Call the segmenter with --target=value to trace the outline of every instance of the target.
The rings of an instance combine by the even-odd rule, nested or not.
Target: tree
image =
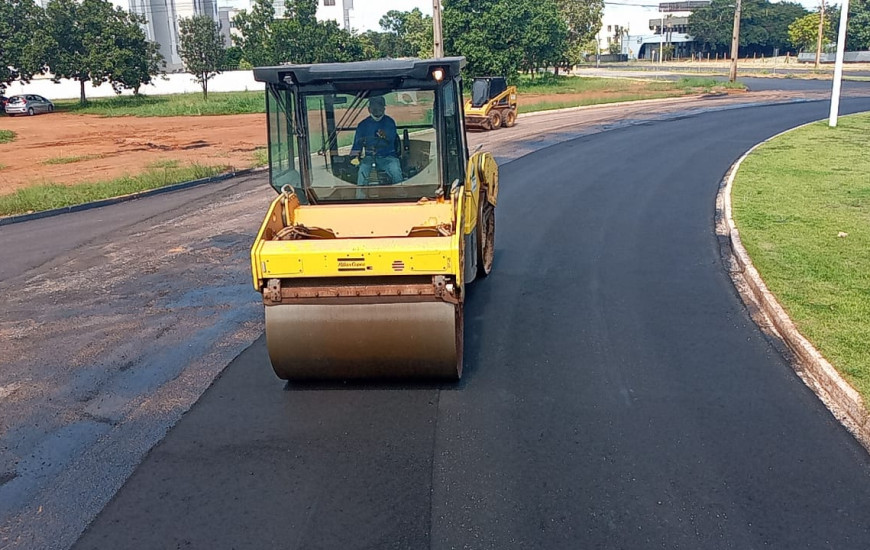
[[[431,16],[423,14],[418,7],[412,10],[404,12],[396,10],[390,10],[380,19],[379,23],[385,34],[391,35],[392,41],[386,43],[396,48],[392,51],[384,52],[386,57],[418,57],[425,58],[433,56],[433,25]]]
[[[850,9],[851,19],[849,23],[848,30],[851,40],[852,48],[858,50],[870,50],[870,0],[856,0],[854,5],[850,4]]]
[[[227,70],[238,70],[243,59],[242,49],[237,46],[231,46],[225,49],[224,59],[222,63],[222,69]]]
[[[567,25],[567,49],[566,54],[561,64],[567,68],[581,62],[585,51],[585,45],[595,38],[596,34],[601,27],[604,5],[604,0],[557,0],[558,8]]]
[[[365,57],[364,43],[358,36],[342,29],[333,21],[320,22],[316,18],[317,0],[286,0],[285,18],[276,20],[270,0],[255,0],[251,15],[243,11],[234,20],[242,36],[233,40],[242,50],[243,62],[256,66],[283,63],[313,63],[355,61]]]
[[[103,29],[103,41],[112,45],[105,51],[105,74],[117,93],[126,88],[134,90],[134,94],[138,95],[139,89],[142,85],[151,83],[154,77],[164,71],[165,63],[158,44],[147,40],[143,27],[147,21],[143,15],[126,13],[122,10],[114,10],[114,17],[107,20]]]
[[[816,12],[797,19],[788,27],[789,39],[794,47],[804,51],[816,51],[820,14]],[[830,19],[826,16],[823,23],[823,45],[833,40],[832,27],[830,23]]]
[[[221,66],[225,55],[224,41],[217,23],[210,17],[206,15],[196,15],[189,18],[183,18],[179,20],[179,54],[183,61],[186,71],[194,75],[195,80],[201,84],[204,99],[207,99],[208,87],[208,80],[220,73]]]
[[[278,63],[271,50],[271,36],[270,27],[274,19],[275,12],[272,0],[254,0],[250,14],[245,10],[241,10],[238,15],[234,17],[233,21],[241,36],[233,36],[232,40],[241,50],[243,60],[253,66],[273,65]]]
[[[800,5],[792,2],[783,2],[773,3],[768,0],[742,0],[740,39],[739,44],[743,55],[757,54],[772,55],[775,50],[785,51],[790,49],[791,43],[788,33],[788,26],[797,19],[808,14],[807,10]],[[732,27],[735,7],[732,0],[712,0],[709,6],[696,10],[689,18],[689,33],[709,51],[728,53],[730,49]]]
[[[95,87],[109,81],[116,90],[127,87],[136,90],[160,71],[162,60],[157,45],[148,41],[140,26],[145,19],[116,8],[107,0],[51,0],[45,9],[47,17],[42,39],[46,60],[55,81],[65,78],[80,81],[80,103],[86,103],[85,82],[90,81]]]
[[[870,49],[870,0],[850,0],[849,15],[847,34],[847,50],[866,50]],[[839,21],[840,11],[839,6],[833,6],[825,16],[831,20],[833,36],[837,36],[839,29]]]
[[[33,0],[0,0],[0,91],[5,90],[6,85],[16,80],[29,81],[33,75],[42,72],[44,68],[44,53],[42,46],[45,42],[42,34],[45,24],[44,11],[37,6]]]
[[[528,19],[522,46],[524,54],[522,59],[521,68],[533,74],[538,68],[558,65],[563,61],[567,53],[567,45],[568,33],[567,24],[554,2],[535,2],[530,4],[525,14]]]
[[[567,26],[563,19],[553,15],[558,13],[555,0],[445,0],[443,13],[445,51],[462,55],[468,59],[467,71],[470,75],[495,74],[514,77],[519,69],[532,70],[557,62],[564,57],[567,45]]]

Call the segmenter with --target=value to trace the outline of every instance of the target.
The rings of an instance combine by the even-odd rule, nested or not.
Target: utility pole
[[[664,38],[664,12],[662,12],[661,15],[660,39],[659,60],[659,66],[663,65],[663,60]]]
[[[825,10],[824,0],[821,0],[820,11],[820,20],[818,29],[817,46],[815,60],[815,69],[818,70],[820,66],[820,58],[822,46],[823,36],[823,30]]]
[[[843,66],[846,41],[846,33],[848,21],[849,0],[843,0],[841,7],[840,22],[835,66],[829,123],[829,127],[836,127],[838,115]]]
[[[729,82],[735,82],[737,75],[737,62],[739,43],[740,22],[741,14],[741,0],[736,0],[736,6],[733,27],[731,54],[731,64],[729,78]]]
[[[442,36],[441,9],[441,4],[440,0],[433,0],[433,19],[434,49],[433,47],[434,58],[440,58],[444,56]]]

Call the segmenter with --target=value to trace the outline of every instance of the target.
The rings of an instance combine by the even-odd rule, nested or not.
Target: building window
[[[611,32],[612,31],[612,27],[613,26],[609,25],[607,27],[607,32]]]
[[[335,6],[335,0],[324,0],[324,6]]]

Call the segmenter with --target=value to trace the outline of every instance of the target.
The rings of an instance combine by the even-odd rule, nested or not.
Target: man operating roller
[[[403,181],[401,166],[397,151],[398,137],[396,124],[393,119],[385,114],[385,99],[381,96],[370,97],[368,108],[370,116],[358,124],[350,154],[353,158],[350,163],[359,167],[357,185],[368,185],[370,173],[373,167],[386,174],[393,184]]]

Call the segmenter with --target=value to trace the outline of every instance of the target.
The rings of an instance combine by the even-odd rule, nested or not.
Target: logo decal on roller
[[[364,271],[368,268],[365,264],[365,258],[361,257],[356,257],[352,258],[338,258],[338,271]]]

